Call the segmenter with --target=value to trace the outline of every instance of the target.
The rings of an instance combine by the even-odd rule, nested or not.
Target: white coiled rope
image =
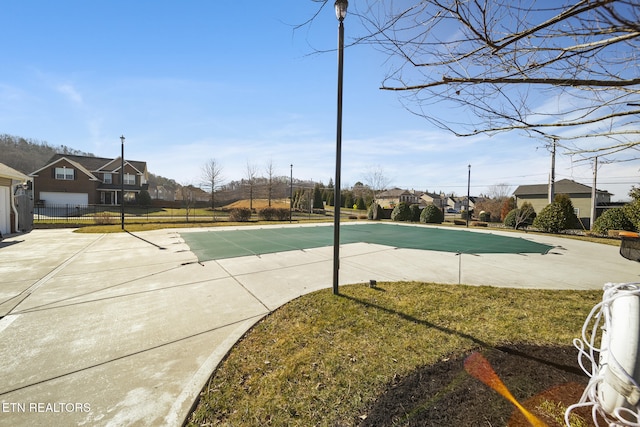
[[[581,407],[591,407],[594,424],[600,427],[599,420],[605,422],[608,427],[640,427],[640,411],[638,401],[640,397],[640,388],[632,373],[627,372],[619,361],[626,357],[637,357],[638,341],[640,337],[637,332],[639,327],[637,313],[628,319],[626,324],[612,324],[614,302],[623,297],[640,299],[640,283],[606,283],[604,287],[603,301],[595,305],[587,317],[582,329],[582,339],[575,338],[573,342],[578,351],[578,362],[581,368],[590,378],[583,394],[579,402],[568,407],[565,413],[565,424],[570,427],[569,418],[572,411]],[[606,404],[603,400],[603,393],[619,393],[614,396],[620,401],[624,401],[622,405],[606,410],[607,406],[611,406],[610,401]],[[621,343],[613,343],[612,336],[620,337],[622,333],[625,345],[631,350],[626,355],[619,351],[615,355],[611,347],[618,348]],[[601,336],[600,347],[597,346],[597,338]],[[585,366],[585,358],[590,364],[590,369]],[[627,333],[623,328],[630,328],[631,333]],[[619,330],[614,333],[613,327]],[[635,307],[639,306],[636,300]],[[600,327],[603,332],[599,334]],[[623,305],[618,302],[618,307]],[[640,372],[635,372],[636,377]]]

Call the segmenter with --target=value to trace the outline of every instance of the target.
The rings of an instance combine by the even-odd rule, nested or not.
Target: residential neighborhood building
[[[449,197],[448,197],[443,193],[438,194],[434,193],[424,192],[420,197],[420,205],[433,205],[441,209],[445,209],[445,210],[453,208],[453,200]]]
[[[387,209],[392,209],[400,203],[403,202],[409,204],[419,204],[422,193],[398,188],[393,188],[393,189],[382,191],[376,195],[376,201],[380,207]]]
[[[459,212],[466,209],[466,196],[462,197],[454,197],[448,196],[443,193],[433,193],[396,188],[377,193],[376,198],[376,202],[383,208],[388,209],[392,209],[401,202],[411,205],[416,204],[422,208],[431,204],[446,211],[452,211]],[[474,209],[475,197],[470,197],[469,208]]]
[[[121,175],[124,180],[124,202],[133,202],[140,191],[148,189],[148,172],[146,162],[124,160],[124,174],[121,174],[122,161],[120,157],[114,159],[97,157],[56,154],[42,167],[30,174],[34,182],[34,198],[37,204],[44,205],[86,205],[90,204],[119,205],[121,201],[122,186]]]
[[[156,185],[158,186],[150,187],[148,190],[152,199],[168,201],[175,201],[176,191],[169,189],[162,185]]]
[[[467,205],[467,196],[462,197],[452,197],[450,198],[453,203],[453,208],[455,212],[461,212],[466,210],[468,205],[469,210],[472,211],[475,209],[476,198],[470,195],[468,203]]]
[[[30,231],[33,224],[33,212],[32,205],[29,204],[31,195],[30,193],[31,179],[26,175],[4,164],[0,163],[0,237],[19,231]]]
[[[180,186],[180,188],[176,189],[174,195],[174,201],[187,202],[191,203],[200,202],[210,202],[211,198],[210,193],[192,185],[186,186]]]
[[[565,194],[569,196],[571,200],[576,214],[586,229],[590,229],[590,221],[591,211],[593,203],[592,198],[592,187],[577,182],[569,179],[562,179],[554,183],[554,190],[555,194]],[[523,203],[528,202],[532,205],[536,213],[539,213],[543,208],[549,204],[548,196],[549,192],[549,184],[534,184],[532,185],[521,185],[513,193],[516,199],[517,207],[521,207]],[[606,209],[611,206],[611,198],[612,194],[607,191],[596,189],[596,218]]]

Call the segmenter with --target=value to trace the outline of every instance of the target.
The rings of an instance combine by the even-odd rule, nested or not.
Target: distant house
[[[396,188],[387,190],[381,192],[376,195],[376,202],[383,208],[393,208],[402,202],[410,205],[413,204],[419,204],[421,199],[422,192],[418,192]]]
[[[462,197],[451,197],[453,204],[453,209],[457,212],[461,212],[467,210],[467,195]],[[470,211],[474,210],[476,199],[474,196],[470,196],[469,199],[468,206]]]
[[[26,175],[4,164],[0,163],[0,236],[9,234],[18,231],[30,231],[32,223],[32,212],[27,208],[24,215],[17,202],[16,194],[23,193],[23,187],[28,187],[30,178]],[[31,214],[31,219],[20,217]]]
[[[120,205],[122,193],[121,168],[122,161],[120,157],[114,159],[60,154],[56,154],[42,167],[30,174],[34,181],[34,197],[37,203],[46,205],[82,205],[93,204]],[[124,202],[135,201],[136,196],[140,191],[148,189],[148,174],[146,162],[140,161],[124,160]]]
[[[441,209],[449,209],[449,202],[450,198],[446,196],[442,193],[439,194],[426,192],[420,196],[421,201],[420,205],[433,205]]]
[[[190,185],[186,186],[182,186],[175,191],[174,196],[174,201],[189,202],[207,202],[211,200],[211,195],[205,191],[197,187]]]
[[[157,185],[157,186],[149,188],[149,192],[152,199],[155,199],[169,201],[175,201],[175,191],[167,188],[162,185]]]
[[[592,187],[567,179],[556,181],[554,187],[555,194],[565,194],[569,196],[571,200],[577,216],[581,221],[585,228],[590,228],[590,221],[592,201]],[[521,207],[523,203],[528,202],[533,206],[535,212],[539,213],[544,207],[548,205],[548,198],[549,184],[535,184],[533,185],[521,185],[513,193],[516,198],[517,207]],[[611,202],[611,198],[612,194],[607,191],[596,189],[596,218]]]

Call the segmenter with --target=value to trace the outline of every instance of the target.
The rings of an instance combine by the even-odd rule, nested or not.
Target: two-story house
[[[563,179],[556,182],[554,188],[555,194],[565,194],[569,196],[571,200],[576,214],[586,229],[590,227],[590,221],[591,209],[593,204],[592,195],[592,187],[579,183],[569,179]],[[538,214],[543,208],[549,204],[548,199],[549,184],[535,184],[533,185],[520,185],[513,194],[516,198],[517,206],[521,207],[523,203],[527,202],[531,204]],[[610,204],[612,194],[605,190],[596,189],[596,205],[597,213],[596,217]]]
[[[420,204],[420,197],[422,193],[418,193],[413,190],[405,190],[397,188],[383,191],[376,195],[376,202],[383,208],[393,208],[401,202],[409,204]]]
[[[34,186],[33,190],[36,203],[47,205],[84,205],[93,204],[116,205],[121,204],[122,182],[120,178],[124,178],[124,202],[130,202],[135,201],[136,196],[139,192],[148,188],[148,174],[146,162],[124,160],[124,175],[121,170],[122,161],[120,157],[114,159],[97,157],[56,154],[44,166],[29,175],[33,178]]]

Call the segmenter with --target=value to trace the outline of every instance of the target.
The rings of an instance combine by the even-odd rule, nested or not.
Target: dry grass
[[[323,290],[297,299],[277,310],[254,327],[233,349],[214,374],[202,395],[200,403],[190,419],[190,425],[218,425],[241,426],[268,425],[305,426],[322,425],[355,426],[363,408],[374,399],[395,376],[402,376],[421,366],[430,365],[448,357],[474,348],[514,342],[544,345],[569,345],[578,334],[588,312],[601,297],[601,291],[553,291],[441,285],[417,282],[379,283],[376,289],[361,284],[341,287],[341,296],[333,296],[330,290]]]
[[[269,207],[269,203],[268,199],[255,199],[251,202],[247,199],[243,200],[240,200],[225,206],[224,209],[243,208],[249,208],[251,204],[254,209],[258,210],[263,209]],[[288,199],[273,199],[271,202],[271,207],[276,208],[285,208],[289,210],[290,204]]]

